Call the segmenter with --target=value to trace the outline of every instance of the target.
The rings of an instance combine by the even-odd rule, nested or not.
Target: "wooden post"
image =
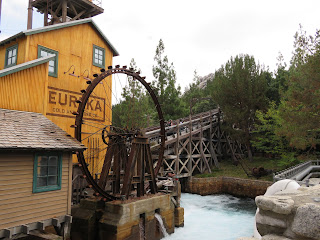
[[[188,166],[189,176],[192,176],[192,163],[193,159],[192,154],[193,149],[192,148],[192,118],[190,114],[189,117],[189,144],[188,148],[189,154],[189,159]]]
[[[27,29],[32,29],[32,23],[33,13],[32,0],[29,0],[28,9],[28,18],[27,25]],[[0,11],[1,9],[1,3],[0,5]]]
[[[113,185],[113,193],[116,194],[120,192],[120,165],[121,167],[120,162],[121,157],[120,159],[121,148],[119,142],[117,142],[117,144],[115,146],[114,156],[113,167],[113,174],[114,178]]]
[[[122,190],[121,195],[125,195],[128,199],[131,189],[132,178],[134,173],[136,162],[137,156],[136,158],[137,152],[137,142],[135,138],[132,143],[131,150],[126,168],[124,177]]]
[[[62,22],[66,22],[67,18],[66,19],[67,15],[67,0],[63,0],[62,3]]]
[[[211,169],[207,160],[204,154],[203,147],[203,129],[202,116],[201,114],[200,121],[200,143],[199,141],[200,147],[200,151],[201,157],[205,166],[207,167],[209,173],[211,173]],[[202,168],[203,164],[201,164],[201,170],[203,174],[204,170],[204,168],[203,166]]]
[[[212,135],[213,122],[212,119],[213,115],[210,110],[210,131],[209,135],[210,133],[209,142],[209,148],[210,148],[209,150],[211,154],[211,156],[214,162],[215,166],[215,167],[219,168],[219,164],[215,151],[213,147],[212,140],[213,142]]]
[[[221,147],[221,127],[220,120],[221,122],[220,115],[220,107],[218,110],[218,115],[217,113],[218,117],[217,134],[218,139],[217,148],[218,154],[220,155],[222,154]]]
[[[179,174],[179,146],[180,134],[179,129],[180,131],[179,126],[179,120],[176,126],[176,134],[177,134],[175,146],[175,152],[176,156],[175,163],[175,170],[176,174]]]
[[[111,138],[109,141],[109,146],[106,152],[105,158],[103,166],[100,177],[99,181],[99,185],[102,189],[106,189],[105,188],[107,181],[108,176],[110,167],[111,167],[112,158],[114,151],[114,140]]]
[[[44,13],[44,26],[48,26],[48,8],[49,7],[45,8]]]
[[[148,172],[151,176],[151,181],[148,183],[150,183],[151,193],[153,194],[157,192],[156,179],[155,173],[154,173],[152,157],[150,146],[149,143],[147,146],[146,144],[146,149],[147,155],[146,153],[147,158],[146,160],[146,164],[147,174]]]

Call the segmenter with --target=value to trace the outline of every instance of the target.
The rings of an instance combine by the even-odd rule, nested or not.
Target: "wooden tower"
[[[71,21],[87,18],[95,16],[104,12],[104,10],[101,6],[102,0],[29,0],[28,23],[28,29],[32,28],[32,8],[36,8],[38,12],[44,14],[44,26]]]

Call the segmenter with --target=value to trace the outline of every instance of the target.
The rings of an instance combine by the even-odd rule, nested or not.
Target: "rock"
[[[259,196],[257,197],[256,197],[255,201],[258,207],[263,210],[271,211],[276,213],[281,214],[287,215],[290,214],[294,206],[294,201],[288,196]]]
[[[292,240],[290,239],[285,237],[272,234],[268,235],[263,236],[261,240]]]
[[[252,237],[241,237],[236,240],[259,240],[259,239]]]
[[[312,203],[308,203],[298,207],[298,208],[292,224],[292,231],[298,235],[305,237],[308,237],[314,239],[320,239],[320,206]]]
[[[273,216],[262,215],[260,210],[260,212],[256,215],[256,223],[259,224],[271,226],[281,228],[286,228],[287,226],[286,222],[284,220],[272,217]]]

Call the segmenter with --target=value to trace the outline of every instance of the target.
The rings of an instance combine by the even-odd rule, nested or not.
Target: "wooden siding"
[[[52,191],[37,193],[32,193],[34,154],[0,154],[0,229],[9,228],[15,226],[43,220],[63,215],[71,214],[71,190],[72,166],[69,153],[63,154],[62,161],[62,177],[61,190]]]
[[[93,45],[99,46],[105,49],[105,59],[106,67],[112,64],[113,53],[105,42],[89,23],[79,25],[47,32],[27,36],[29,43],[29,50],[25,60],[29,61],[37,58],[39,44],[40,45],[59,52],[58,67],[58,78],[48,76],[48,92],[53,95],[47,96],[47,101],[46,116],[64,130],[74,137],[74,129],[69,127],[74,124],[75,119],[70,113],[77,110],[77,105],[71,103],[70,98],[81,98],[80,90],[88,88],[85,77],[93,78],[93,73],[100,73],[100,69],[92,64]],[[111,119],[111,104],[106,102],[111,100],[109,88],[107,88],[108,97],[106,98],[104,89],[101,87],[95,91],[96,96],[103,98],[105,102],[102,106],[105,108],[104,119]],[[61,103],[67,98],[67,106],[61,106],[59,96],[64,100]],[[112,85],[111,76],[106,81],[111,89]],[[69,114],[61,114],[62,111],[69,112]],[[77,77],[68,74],[74,72]],[[49,99],[50,96],[55,98],[50,102]],[[104,123],[108,124],[105,120]]]
[[[27,69],[11,74],[5,76],[0,78],[0,108],[10,109],[43,113],[45,112],[45,105],[46,101],[44,101],[45,97],[47,93],[48,75],[48,62],[40,65]]]
[[[25,62],[26,52],[27,43],[25,39],[20,39],[22,38],[18,39],[9,43],[10,44],[5,44],[4,46],[0,46],[0,70],[4,69],[5,61],[6,50],[7,48],[12,46],[18,44],[18,53],[17,64],[20,64]]]

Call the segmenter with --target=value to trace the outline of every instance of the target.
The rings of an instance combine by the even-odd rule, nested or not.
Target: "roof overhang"
[[[43,57],[27,62],[10,67],[6,68],[2,70],[0,70],[0,77],[3,77],[10,74],[18,72],[22,70],[23,70],[40,65],[41,64],[48,62],[51,60],[54,60],[55,56],[56,55],[50,55],[52,56]]]
[[[113,56],[119,56],[118,52],[108,39],[103,33],[100,28],[96,25],[92,19],[93,18],[88,18],[86,19],[78,20],[62,23],[52,25],[39,28],[26,30],[18,33],[0,42],[0,46],[2,46],[16,40],[17,39],[22,37],[40,33],[56,30],[64,28],[78,25],[87,23],[91,24],[94,29],[95,29],[112,51],[113,52]]]

